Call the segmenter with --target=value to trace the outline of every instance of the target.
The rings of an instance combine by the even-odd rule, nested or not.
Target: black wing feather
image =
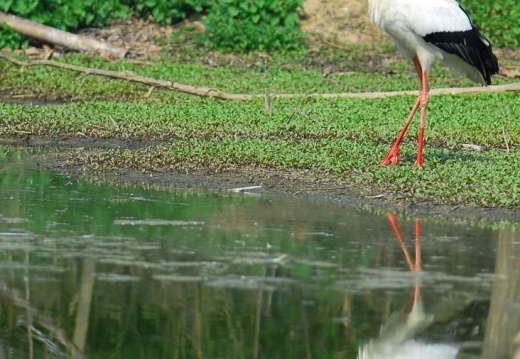
[[[482,75],[488,85],[491,84],[491,75],[498,73],[498,61],[492,50],[490,42],[483,36],[472,26],[470,30],[454,32],[437,32],[428,34],[423,37],[425,41],[432,44],[446,52],[455,55],[459,57],[469,64],[475,67]]]

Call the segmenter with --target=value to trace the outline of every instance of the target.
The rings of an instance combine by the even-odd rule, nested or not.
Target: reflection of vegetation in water
[[[26,250],[11,251],[11,256],[3,262],[4,273],[11,272],[9,287],[25,288],[22,273],[26,253],[30,260],[26,267],[30,275],[31,305],[52,317],[70,338],[77,329],[77,319],[81,299],[77,296],[85,282],[84,273],[88,260],[81,257],[97,258],[95,286],[89,294],[92,301],[86,348],[91,358],[112,356],[122,358],[153,357],[253,357],[257,353],[259,357],[330,356],[338,354],[354,358],[358,345],[367,338],[378,334],[379,324],[392,313],[401,308],[409,291],[404,285],[402,291],[393,289],[348,292],[354,285],[345,285],[335,289],[334,283],[346,275],[338,272],[342,267],[326,266],[320,263],[277,262],[259,255],[250,257],[257,262],[244,259],[233,261],[232,256],[217,263],[181,250],[169,255],[160,248],[152,248],[149,241],[129,241],[124,238],[98,237],[98,243],[89,238],[80,239],[66,238],[38,244],[44,238],[27,238]],[[24,316],[25,310],[21,306],[10,309],[14,316]],[[434,291],[425,296],[431,305],[439,296]],[[359,289],[371,276],[356,276]],[[34,319],[37,329],[43,324]],[[9,306],[9,300],[4,297],[3,304]],[[8,247],[7,238],[1,248]],[[15,330],[12,324],[6,328]]]
[[[23,270],[23,254],[13,251],[10,261],[3,261],[4,273],[11,272],[9,287],[24,288],[21,270],[32,275],[26,293],[30,294],[31,306],[39,309],[41,315],[33,315],[34,327],[41,331],[47,314],[64,330],[69,339],[78,329],[78,314],[82,298],[77,296],[80,290],[92,300],[86,347],[90,357],[99,358],[110,356],[130,358],[139,357],[246,357],[262,356],[279,357],[336,351],[338,347],[350,347],[349,341],[344,343],[343,336],[350,328],[334,322],[333,318],[340,316],[348,296],[343,296],[335,291],[320,291],[319,287],[305,288],[299,282],[289,279],[290,271],[280,267],[268,265],[250,267],[242,264],[227,270],[240,275],[229,276],[225,286],[219,285],[218,276],[213,281],[210,264],[194,263],[190,269],[184,268],[184,273],[205,273],[204,280],[185,281],[180,277],[153,279],[153,273],[171,271],[172,263],[167,263],[161,268],[148,269],[142,264],[111,264],[102,259],[96,264],[97,279],[92,292],[86,294],[82,289],[86,279],[82,273],[88,268],[87,260],[66,256],[67,251],[58,249],[54,254],[44,248],[35,246],[33,252],[27,252],[31,263]],[[12,306],[10,296],[3,292],[1,301],[3,308],[17,317],[25,319],[26,313],[23,305]],[[106,272],[135,277],[140,280],[108,280],[98,274]],[[21,338],[11,336],[12,344],[24,348],[23,334]],[[7,333],[16,332],[17,325],[13,322],[3,325]],[[55,333],[45,332],[50,341],[59,342]],[[60,247],[64,243],[54,243]]]
[[[78,233],[104,235],[124,235],[136,231],[130,226],[113,226],[114,221],[120,219],[172,219],[181,220],[197,218],[203,219],[222,206],[234,201],[242,203],[253,200],[247,197],[235,200],[215,195],[182,194],[174,193],[165,197],[164,192],[147,190],[137,187],[119,189],[95,185],[46,171],[28,170],[20,172],[18,167],[23,166],[19,159],[16,164],[4,165],[2,172],[0,195],[12,199],[3,201],[2,212],[4,216],[15,217],[23,215],[31,219],[26,228],[36,233],[49,231],[56,232],[73,230]],[[152,226],[140,227],[138,233],[142,239],[148,236],[167,235],[180,231],[174,226]],[[19,152],[0,151],[1,155],[10,162],[21,156]]]
[[[499,275],[502,280],[495,281],[492,291],[492,295],[495,300],[492,300],[487,319],[484,346],[483,357],[508,358],[515,358],[519,357],[520,351],[519,332],[520,334],[520,311],[518,305],[520,298],[520,283],[519,279],[520,271],[520,262],[518,258],[520,255],[520,248],[518,241],[520,234],[520,227],[518,223],[513,226],[499,229],[496,239],[497,245],[497,258],[495,268],[495,274]]]
[[[194,281],[190,282],[161,280],[150,280],[148,271],[135,267],[124,266],[117,267],[118,271],[141,277],[140,281],[124,281],[120,282],[97,280],[92,296],[92,307],[89,319],[87,350],[94,359],[112,356],[123,358],[152,357],[194,357],[269,357],[278,358],[299,356],[326,357],[339,354],[354,358],[358,346],[365,338],[377,335],[379,323],[389,313],[399,309],[405,301],[407,292],[390,294],[383,291],[374,291],[361,296],[293,282],[279,287],[275,290],[268,285],[241,289],[242,278],[235,278],[235,288],[211,286],[211,282]],[[78,310],[77,293],[82,283],[78,282],[85,264],[78,260],[69,262],[70,266],[60,283],[31,283],[32,305],[42,307],[43,312],[50,313],[70,337],[75,330],[74,319]],[[267,266],[263,271],[266,276],[277,275],[283,278],[287,273],[278,269],[278,273]],[[54,294],[50,297],[37,296],[42,291],[46,294],[50,289]],[[16,313],[23,316],[25,310],[21,307]],[[107,270],[106,266],[98,266],[98,271]],[[37,327],[42,324],[35,321]]]

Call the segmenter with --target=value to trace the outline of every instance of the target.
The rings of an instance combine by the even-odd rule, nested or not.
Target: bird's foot
[[[392,164],[392,166],[396,166],[397,162],[397,161],[401,159],[399,152],[399,150],[397,146],[392,146],[392,147],[386,156],[386,157],[378,164],[382,166],[385,165]]]

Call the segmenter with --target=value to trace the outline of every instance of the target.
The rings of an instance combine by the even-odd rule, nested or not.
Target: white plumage
[[[418,291],[415,292],[416,297],[411,311],[405,315],[404,313],[394,313],[382,329],[379,337],[370,341],[359,348],[357,359],[455,359],[459,351],[459,345],[452,343],[434,343],[416,340],[413,337],[432,324],[434,319],[433,315],[424,312],[422,303]],[[421,285],[417,282],[417,289]]]
[[[427,105],[429,96],[428,74],[435,61],[440,61],[458,76],[465,76],[478,83],[486,85],[491,83],[491,75],[498,73],[498,62],[491,50],[491,46],[488,40],[475,29],[467,14],[455,0],[368,0],[371,21],[388,33],[402,54],[413,61],[421,84],[421,90],[409,116],[398,137],[387,156],[380,164],[385,165],[391,163],[395,165],[399,157],[398,147],[413,115],[420,106],[421,110],[418,153],[416,164],[422,167],[422,158],[423,138]]]
[[[375,347],[368,345],[360,349],[358,355],[358,359],[455,359],[460,349],[455,344],[441,344],[423,343],[413,340],[388,346],[387,347],[381,346],[377,349],[372,349]]]

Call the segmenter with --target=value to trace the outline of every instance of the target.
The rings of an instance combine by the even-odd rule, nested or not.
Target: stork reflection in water
[[[405,306],[403,312],[393,314],[381,329],[381,333],[379,337],[360,347],[358,354],[358,359],[456,359],[459,348],[456,344],[430,343],[413,339],[416,335],[433,323],[433,315],[425,313],[421,298],[421,291],[420,274],[421,270],[420,229],[420,221],[415,219],[415,258],[413,259],[406,247],[401,233],[398,227],[395,215],[388,214],[387,217],[392,227],[410,270],[413,274],[414,288],[411,300],[411,306]]]

